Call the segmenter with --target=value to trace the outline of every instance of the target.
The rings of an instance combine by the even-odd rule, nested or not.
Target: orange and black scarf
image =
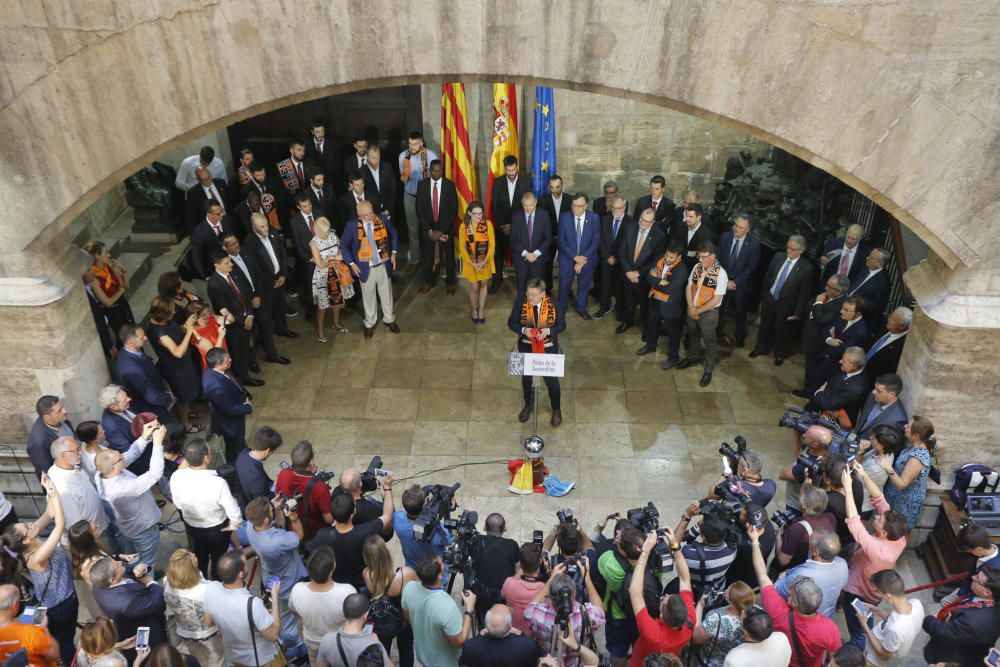
[[[106,296],[110,297],[115,295],[121,287],[121,280],[111,268],[109,264],[102,268],[98,268],[96,264],[92,264],[91,269],[94,276],[100,281],[102,289]]]
[[[715,296],[715,292],[718,285],[718,279],[722,268],[720,263],[716,261],[714,265],[708,269],[705,269],[700,262],[696,264],[690,279],[691,283],[696,285],[696,290],[694,296],[692,306],[699,307],[709,302]]]
[[[402,180],[404,183],[409,181],[412,169],[410,160],[412,156],[411,152],[408,149],[404,154],[404,158],[402,168]],[[428,178],[429,174],[429,171],[426,147],[422,147],[419,153],[422,165],[422,176],[421,180]]]
[[[682,258],[679,254],[673,263],[668,265],[666,257],[664,254],[649,271],[649,276],[655,279],[657,282],[670,280],[674,269],[681,263]],[[659,289],[658,285],[650,288],[648,296],[662,302],[667,302],[669,299],[669,294]]]
[[[373,217],[372,227],[380,262],[385,262],[389,260],[390,256],[388,234],[385,224],[377,215]],[[373,258],[370,245],[364,227],[364,221],[359,219],[357,224],[358,250],[358,259],[361,261],[371,262]]]
[[[489,224],[485,219],[475,225],[470,224],[466,224],[466,250],[471,260],[478,263],[486,259],[489,251]]]
[[[526,300],[522,307],[521,322],[521,327],[531,329],[530,339],[533,353],[539,353],[544,352],[544,348],[552,345],[551,337],[542,337],[540,330],[544,328],[550,329],[556,325],[556,310],[548,295],[544,295],[539,305],[539,318],[536,322],[534,306],[530,301]]]

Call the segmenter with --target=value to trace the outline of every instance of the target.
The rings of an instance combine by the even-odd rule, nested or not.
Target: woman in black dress
[[[149,328],[148,337],[158,357],[157,367],[169,384],[176,399],[175,407],[179,421],[183,424],[187,433],[200,432],[204,427],[191,424],[190,419],[189,404],[196,400],[201,392],[200,376],[191,344],[191,338],[194,332],[194,316],[187,317],[182,327],[174,319],[175,306],[172,300],[157,298],[152,301],[149,316]]]
[[[175,307],[173,319],[177,324],[183,326],[188,315],[187,309],[190,304],[202,301],[184,283],[182,278],[178,272],[173,271],[162,274],[158,279],[157,290],[159,298],[173,303]]]

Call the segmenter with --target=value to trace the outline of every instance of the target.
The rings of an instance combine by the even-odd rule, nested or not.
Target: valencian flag
[[[548,179],[557,172],[555,122],[553,91],[552,87],[536,87],[533,143],[532,148],[532,180],[534,193],[540,198],[548,192]]]
[[[441,141],[444,176],[455,183],[459,202],[457,225],[464,217],[469,203],[478,198],[475,175],[470,148],[466,99],[463,83],[443,83],[442,88],[441,119]]]
[[[486,214],[490,214],[492,187],[495,179],[503,177],[505,173],[503,163],[504,158],[511,155],[518,158],[518,136],[516,94],[515,85],[511,83],[494,84],[493,120],[493,143],[486,192],[487,199],[486,206]]]

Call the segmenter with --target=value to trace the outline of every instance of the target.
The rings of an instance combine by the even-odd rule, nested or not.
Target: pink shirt
[[[845,590],[856,595],[873,604],[878,602],[875,586],[871,581],[871,575],[885,569],[893,569],[899,557],[906,548],[907,541],[905,536],[894,541],[876,537],[870,534],[859,517],[846,518],[846,525],[860,547],[855,554],[851,563],[849,578]],[[884,514],[891,508],[882,495],[869,497],[877,513]]]
[[[524,612],[534,595],[544,586],[544,582],[538,581],[526,581],[513,575],[505,580],[501,590],[501,595],[511,609],[513,626],[529,637],[533,637],[530,627],[524,619]]]

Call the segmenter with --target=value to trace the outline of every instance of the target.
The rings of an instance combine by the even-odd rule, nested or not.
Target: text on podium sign
[[[565,354],[543,354],[511,352],[508,364],[508,375],[555,377],[563,377],[565,372]]]

